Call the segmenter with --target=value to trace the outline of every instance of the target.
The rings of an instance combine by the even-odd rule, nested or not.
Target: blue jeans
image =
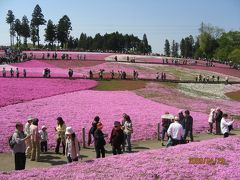
[[[124,146],[124,152],[125,150],[125,146],[127,146],[127,149],[130,153],[132,149],[131,148],[131,134],[124,134],[124,139],[125,139],[124,143],[125,141]]]

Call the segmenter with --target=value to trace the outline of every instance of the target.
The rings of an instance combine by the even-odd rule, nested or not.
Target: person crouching
[[[179,118],[177,117],[175,117],[174,122],[175,123],[171,123],[167,131],[168,136],[170,137],[167,144],[167,147],[172,146],[174,146],[181,143],[182,140],[184,135],[183,131],[183,127],[182,126],[179,122]]]
[[[65,134],[66,136],[66,151],[65,149],[67,159],[68,161],[68,163],[70,163],[74,161],[78,161],[78,158],[80,154],[79,151],[80,150],[79,146],[79,142],[74,131],[73,131],[72,127],[67,127],[66,130]]]

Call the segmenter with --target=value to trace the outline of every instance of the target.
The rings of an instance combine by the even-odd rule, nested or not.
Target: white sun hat
[[[70,135],[74,133],[73,129],[71,128],[73,127],[67,127],[66,130],[65,135]]]

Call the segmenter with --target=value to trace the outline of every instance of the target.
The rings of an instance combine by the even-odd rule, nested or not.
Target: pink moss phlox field
[[[97,179],[101,180],[116,179],[124,179],[128,180],[137,179],[143,180],[162,179],[191,179],[195,180],[204,179],[211,179],[215,180],[222,179],[227,179],[236,180],[240,179],[240,136],[234,136],[227,138],[221,138],[192,143],[185,145],[180,145],[173,147],[136,153],[113,156],[108,157],[104,159],[99,159],[92,161],[80,162],[49,168],[43,168],[20,171],[18,172],[14,171],[7,173],[0,173],[0,179],[4,180],[27,179],[25,180],[58,179]],[[202,163],[199,161],[191,162],[190,158],[200,158],[204,160]]]
[[[79,52],[63,51],[58,51],[56,52],[59,60],[60,60],[62,55],[65,54],[69,54],[69,59],[71,56],[71,59],[78,59],[78,54],[80,59],[80,55],[82,60],[83,60],[85,54],[86,57],[86,60],[105,60],[105,58],[113,54],[111,53],[103,53],[87,52]],[[33,57],[37,58],[38,59],[42,59],[43,54],[45,55],[45,59],[47,59],[47,55],[49,52],[50,56],[50,59],[52,59],[52,55],[55,54],[55,51],[25,51],[23,52],[30,56],[30,53],[33,53]]]
[[[9,79],[1,78],[0,81],[1,81],[0,92],[0,107],[1,107],[12,104],[19,103],[26,101],[30,101],[30,100],[42,98],[74,91],[83,90],[89,89],[94,87],[98,84],[97,83],[96,81],[88,80],[79,80],[57,79],[34,79],[30,78],[22,79],[13,78],[15,79],[7,78]]]
[[[56,118],[61,115],[65,121],[67,126],[72,126],[76,133],[80,136],[82,128],[86,128],[87,133],[95,116],[99,115],[104,126],[103,131],[110,135],[114,121],[122,121],[122,114],[125,113],[129,114],[133,122],[134,131],[133,136],[133,140],[149,139],[156,137],[157,131],[157,123],[161,121],[160,116],[167,111],[176,115],[179,109],[152,101],[136,95],[135,93],[126,91],[110,92],[86,90],[87,91],[82,91],[64,94],[23,103],[13,105],[0,108],[0,145],[1,143],[0,152],[4,152],[9,151],[9,147],[7,144],[7,138],[14,130],[15,121],[20,121],[26,124],[26,120],[29,115],[39,118],[39,126],[45,125],[48,127],[49,137],[49,143],[50,147],[55,146],[55,132],[54,128],[56,125]],[[207,119],[207,115],[202,113],[192,112],[192,115],[194,119],[194,132],[201,132],[206,130],[208,126]]]
[[[20,72],[20,76],[23,76],[23,69],[26,69],[27,73],[27,76],[42,77],[43,73],[43,71],[45,68],[49,68],[51,71],[51,76],[54,77],[68,77],[68,70],[60,68],[59,68],[51,64],[47,63],[43,61],[33,60],[29,61],[20,63],[11,64],[11,65],[9,68],[7,65],[7,71],[9,71],[12,66],[14,71],[18,66]],[[74,72],[74,76],[80,76],[81,74]],[[10,74],[9,72],[6,73]]]

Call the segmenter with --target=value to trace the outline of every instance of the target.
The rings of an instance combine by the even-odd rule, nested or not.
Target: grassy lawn
[[[224,94],[233,100],[240,101],[240,90],[238,91],[228,93]]]
[[[129,90],[133,90],[140,89],[145,87],[147,83],[146,81],[136,80],[137,81],[129,80],[101,80],[103,81],[98,81],[98,85],[94,88],[94,90],[109,91],[116,91]]]

